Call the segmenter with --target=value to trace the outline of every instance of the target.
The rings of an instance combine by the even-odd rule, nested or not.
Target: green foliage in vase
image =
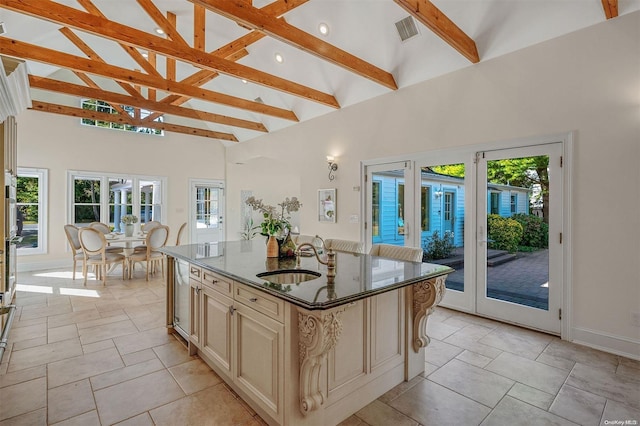
[[[128,215],[123,215],[121,218],[121,222],[125,224],[133,224],[138,222],[138,217],[134,215],[126,214]]]
[[[291,225],[289,221],[291,217],[290,213],[299,210],[302,206],[297,197],[287,198],[282,202],[276,205],[280,207],[279,211],[275,206],[268,205],[263,203],[262,199],[257,199],[252,196],[247,199],[246,204],[252,207],[256,211],[263,213],[263,221],[260,226],[262,235],[277,236],[283,231],[290,231]]]

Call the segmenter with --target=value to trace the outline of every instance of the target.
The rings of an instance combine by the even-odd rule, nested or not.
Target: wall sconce
[[[336,162],[335,161],[334,157],[330,156],[326,156],[328,165],[329,173],[328,177],[330,181],[334,180],[335,178],[334,172],[336,172],[338,168],[338,166]]]

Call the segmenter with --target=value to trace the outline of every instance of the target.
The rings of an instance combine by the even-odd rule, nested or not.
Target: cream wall
[[[18,162],[20,167],[36,167],[49,169],[49,255],[20,257],[20,267],[34,269],[71,263],[62,226],[67,221],[66,173],[69,169],[168,176],[167,221],[173,230],[186,220],[189,178],[226,180],[226,235],[229,240],[240,238],[240,190],[249,190],[272,205],[289,196],[298,196],[304,205],[298,217],[294,218],[303,233],[351,239],[360,239],[360,223],[349,223],[349,215],[361,215],[359,186],[361,161],[442,149],[574,131],[572,224],[573,265],[571,331],[573,340],[640,358],[640,327],[632,325],[631,313],[640,311],[640,55],[640,11],[529,48],[472,66],[458,72],[401,90],[259,138],[225,148],[220,143],[202,138],[171,134],[163,138],[80,127],[78,119],[27,111],[18,117]],[[338,188],[338,216],[336,224],[320,224],[316,217],[318,188]],[[327,180],[326,154],[338,157],[339,169],[334,183]]]
[[[474,65],[455,73],[397,91],[257,139],[227,148],[228,171],[227,175],[228,237],[236,236],[241,228],[234,209],[238,208],[240,189],[260,189],[260,197],[275,203],[281,198],[283,187],[265,188],[263,176],[232,165],[252,158],[275,159],[300,177],[298,194],[304,206],[300,214],[301,232],[351,239],[360,239],[360,225],[349,223],[349,215],[360,214],[360,193],[353,189],[360,184],[360,161],[440,149],[574,131],[571,222],[573,254],[572,307],[570,338],[597,347],[640,358],[640,326],[633,325],[632,314],[640,310],[640,13],[636,12],[499,58]],[[338,191],[338,220],[336,224],[319,224],[315,216],[317,188],[336,187]],[[338,177],[332,184],[328,183],[325,156],[330,154],[339,157]]]
[[[67,171],[72,170],[105,172],[168,177],[166,223],[171,227],[170,240],[174,240],[179,226],[188,219],[189,178],[218,179],[223,181],[225,174],[224,148],[219,142],[206,138],[168,133],[162,137],[81,126],[78,118],[27,111],[18,116],[18,163],[20,167],[34,167],[48,169],[49,176],[48,209],[48,255],[24,256],[19,258],[19,269],[40,269],[58,266],[63,262],[70,265],[70,259],[63,227],[67,222]]]

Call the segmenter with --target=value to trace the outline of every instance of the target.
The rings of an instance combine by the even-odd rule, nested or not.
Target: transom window
[[[81,118],[81,124],[91,126],[141,133],[157,135],[164,135],[163,130],[144,126],[111,121],[88,119],[90,118]],[[106,102],[94,99],[83,99],[81,102],[82,109],[87,110],[116,115],[121,114],[112,105]],[[121,106],[119,107],[137,122],[145,119],[153,113],[147,110],[128,106]],[[163,122],[163,117],[159,116],[152,120],[159,123]]]

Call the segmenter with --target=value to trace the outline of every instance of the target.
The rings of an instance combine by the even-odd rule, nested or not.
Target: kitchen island
[[[411,379],[424,371],[424,348],[428,343],[426,328],[428,316],[444,296],[446,276],[454,270],[442,265],[401,261],[368,255],[337,253],[335,271],[318,262],[315,256],[301,258],[298,266],[295,258],[267,258],[264,240],[176,246],[163,249],[168,257],[167,292],[167,327],[186,338],[191,354],[197,354],[269,424],[288,425],[332,425],[340,422],[398,384]]]

